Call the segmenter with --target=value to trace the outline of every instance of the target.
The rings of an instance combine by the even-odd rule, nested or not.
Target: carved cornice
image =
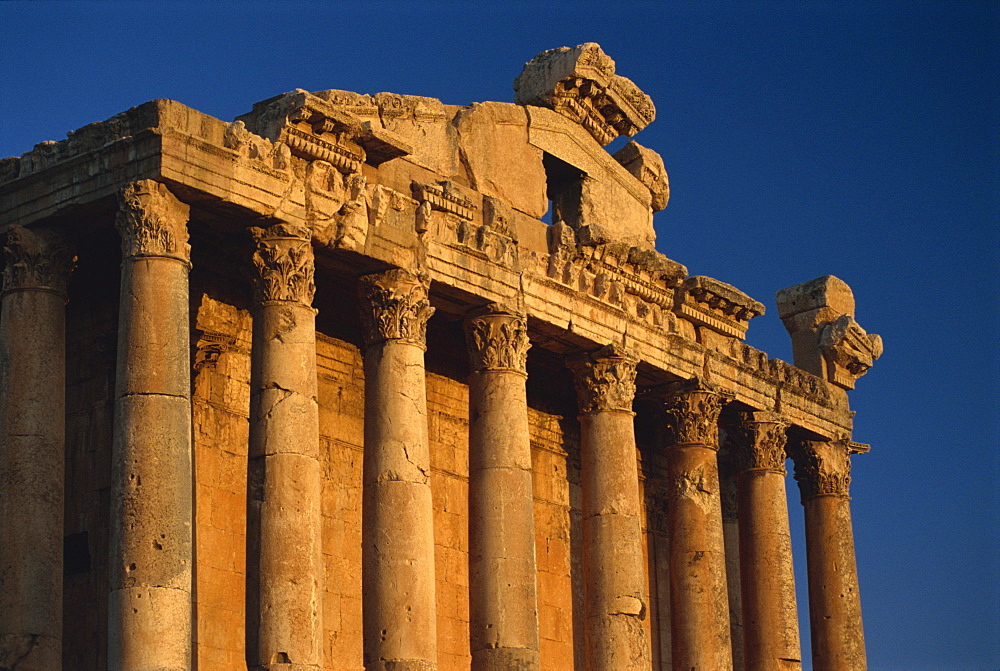
[[[802,502],[824,496],[832,496],[849,498],[849,491],[851,467],[850,456],[852,443],[846,441],[801,441],[793,447],[792,454],[795,467],[794,476],[799,485]]]
[[[359,292],[361,299],[361,318],[367,344],[372,345],[389,340],[399,340],[426,347],[426,323],[435,310],[429,305],[428,294],[430,279],[424,274],[404,269],[393,269],[382,273],[364,276],[359,279]]]
[[[743,339],[747,331],[749,320],[764,313],[764,306],[732,286],[709,277],[693,276],[687,278],[676,293],[676,304],[675,309],[679,315],[695,323],[712,329],[724,335]]]
[[[787,425],[771,413],[761,412],[743,412],[738,414],[738,419],[733,431],[734,452],[738,472],[755,471],[768,471],[785,475],[786,441],[786,433]]]
[[[414,181],[410,184],[415,199],[421,202],[427,202],[432,209],[450,213],[462,219],[470,221],[474,218],[477,206],[472,200],[462,194],[458,187],[452,181],[443,180],[437,183],[422,183]]]
[[[496,304],[489,304],[485,308],[467,319],[465,325],[467,342],[472,370],[476,372],[485,371],[512,371],[526,375],[526,366],[527,354],[530,344],[527,333],[526,322],[524,315],[503,308]]]
[[[573,370],[580,414],[610,411],[631,412],[636,389],[635,382],[638,357],[619,345],[608,345],[595,352],[569,359],[566,364]]]
[[[141,180],[128,185],[120,193],[119,211],[116,218],[116,227],[121,237],[123,257],[164,257],[173,258],[190,263],[190,249],[187,225],[190,207],[174,196],[164,184],[151,180]]]
[[[265,228],[252,227],[249,231],[257,246],[251,259],[255,270],[255,297],[258,302],[264,303],[272,301],[295,302],[310,306],[315,294],[314,271],[314,254],[310,240],[312,231],[306,226],[278,223]]]
[[[673,434],[672,444],[677,446],[690,445],[700,445],[717,450],[719,446],[719,418],[722,408],[729,399],[707,385],[696,380],[682,383],[671,390],[665,402],[665,409]]]
[[[48,291],[66,297],[68,280],[73,267],[74,257],[70,252],[63,236],[51,230],[30,230],[17,225],[12,225],[7,229],[3,245],[3,257],[4,263],[2,293],[26,290]]]

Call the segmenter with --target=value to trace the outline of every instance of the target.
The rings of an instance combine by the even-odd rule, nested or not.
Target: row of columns
[[[192,651],[192,494],[187,207],[156,181],[141,181],[124,189],[117,224],[123,243],[118,364],[116,381],[109,614],[109,669],[189,669]],[[248,528],[260,540],[248,554],[248,663],[266,671],[317,671],[323,666],[321,492],[316,364],[313,254],[308,228],[281,223],[251,230],[254,241],[255,294],[248,485]],[[727,590],[727,558],[717,454],[723,394],[705,385],[686,383],[671,388],[665,406],[674,433],[667,449],[672,664],[674,669],[733,669],[735,647],[737,669],[797,669],[799,649],[784,481],[785,425],[768,413],[745,413],[736,432],[740,591]],[[9,235],[0,323],[0,518],[12,524],[0,549],[0,662],[18,661],[24,669],[56,669],[60,663],[65,369],[64,289],[71,258],[55,237],[14,227]],[[395,269],[360,278],[365,377],[362,554],[364,664],[371,671],[429,671],[436,668],[435,576],[424,360],[429,280],[411,271]],[[540,668],[531,464],[526,394],[528,337],[523,314],[490,304],[469,314],[465,324],[470,360],[470,644],[474,671]],[[574,373],[580,416],[585,645],[588,670],[643,670],[650,666],[639,483],[632,408],[638,359],[617,345],[567,360]],[[861,670],[864,658],[847,489],[850,462],[843,442],[799,444],[795,454],[806,519],[814,667],[819,671]],[[742,644],[733,645],[729,610],[739,602]]]

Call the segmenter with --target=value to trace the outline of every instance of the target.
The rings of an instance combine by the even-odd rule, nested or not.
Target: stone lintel
[[[732,286],[709,277],[701,276],[693,276],[686,279],[676,293],[675,311],[681,316],[699,325],[704,326],[724,335],[742,339],[746,336],[749,320],[764,313],[764,306]]]
[[[542,52],[526,64],[522,72],[514,81],[515,103],[548,107],[581,124],[601,145],[605,145],[617,137],[634,135],[655,119],[655,109],[652,100],[627,78],[615,74],[615,63],[596,43],[586,43],[573,47],[562,47]]]

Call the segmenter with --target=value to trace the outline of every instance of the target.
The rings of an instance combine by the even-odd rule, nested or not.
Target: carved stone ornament
[[[255,284],[256,299],[261,302],[278,301],[295,302],[310,306],[315,295],[314,270],[314,255],[310,239],[311,232],[308,226],[300,226],[279,222],[266,228],[253,227],[248,230],[257,244],[251,261],[256,269]]]
[[[141,180],[128,185],[120,192],[120,205],[116,220],[116,227],[122,239],[122,251],[125,258],[154,256],[174,258],[187,262],[191,259],[187,225],[190,207],[175,197],[164,184],[151,180]]]
[[[736,466],[739,472],[754,471],[769,471],[785,475],[786,424],[770,413],[756,412],[741,412],[738,417],[738,423],[733,432],[734,452],[736,459]]]
[[[51,230],[30,230],[13,224],[7,230],[3,245],[3,258],[4,262],[2,291],[5,293],[22,290],[32,290],[49,291],[66,296],[68,279],[72,270],[74,258],[70,253],[63,237]]]
[[[524,316],[495,304],[490,304],[468,318],[465,323],[466,337],[470,357],[471,367],[474,372],[487,371],[513,371],[526,375],[526,367],[527,353],[530,345]]]
[[[850,315],[845,314],[823,327],[820,332],[819,347],[827,363],[829,381],[847,389],[853,389],[857,379],[864,375],[883,351],[882,337],[874,334],[867,334]]]
[[[796,446],[792,453],[795,465],[794,476],[799,486],[802,501],[822,496],[833,496],[849,498],[849,492],[851,465],[850,459],[851,443],[844,441],[803,441]]]
[[[608,345],[595,352],[570,359],[567,363],[573,370],[580,414],[609,411],[618,411],[631,412],[636,389],[636,366],[639,360],[633,353],[618,345]]]
[[[359,292],[361,299],[361,320],[367,344],[371,345],[390,340],[401,340],[425,347],[427,322],[434,312],[428,301],[429,279],[424,274],[404,269],[393,269],[382,273],[364,276],[359,279]]]
[[[687,383],[678,387],[665,401],[665,409],[669,423],[673,431],[673,445],[701,445],[717,450],[719,446],[719,418],[723,405],[728,401],[726,397],[702,384],[693,384]]]

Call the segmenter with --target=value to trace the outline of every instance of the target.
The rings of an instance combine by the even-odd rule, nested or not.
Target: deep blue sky
[[[0,2],[0,156],[12,155],[153,98],[171,98],[228,121],[256,101],[296,87],[431,95],[451,104],[512,99],[511,83],[524,62],[543,49],[596,40],[656,103],[659,117],[637,140],[663,154],[673,189],[669,207],[655,217],[661,251],[690,269],[732,283],[767,305],[770,313],[753,321],[748,342],[776,356],[790,359],[790,345],[773,307],[776,289],[833,273],[854,287],[861,326],[885,339],[886,353],[850,397],[857,413],[855,440],[873,444],[872,453],[856,458],[852,491],[866,633],[871,671],[997,671],[1000,667],[1000,492],[998,313],[999,222],[998,2],[661,2],[506,2],[491,8],[480,2],[258,3]],[[798,572],[801,611],[806,611],[804,572]],[[802,516],[793,495],[793,527],[798,533]],[[796,562],[804,564],[804,548],[796,543]]]

